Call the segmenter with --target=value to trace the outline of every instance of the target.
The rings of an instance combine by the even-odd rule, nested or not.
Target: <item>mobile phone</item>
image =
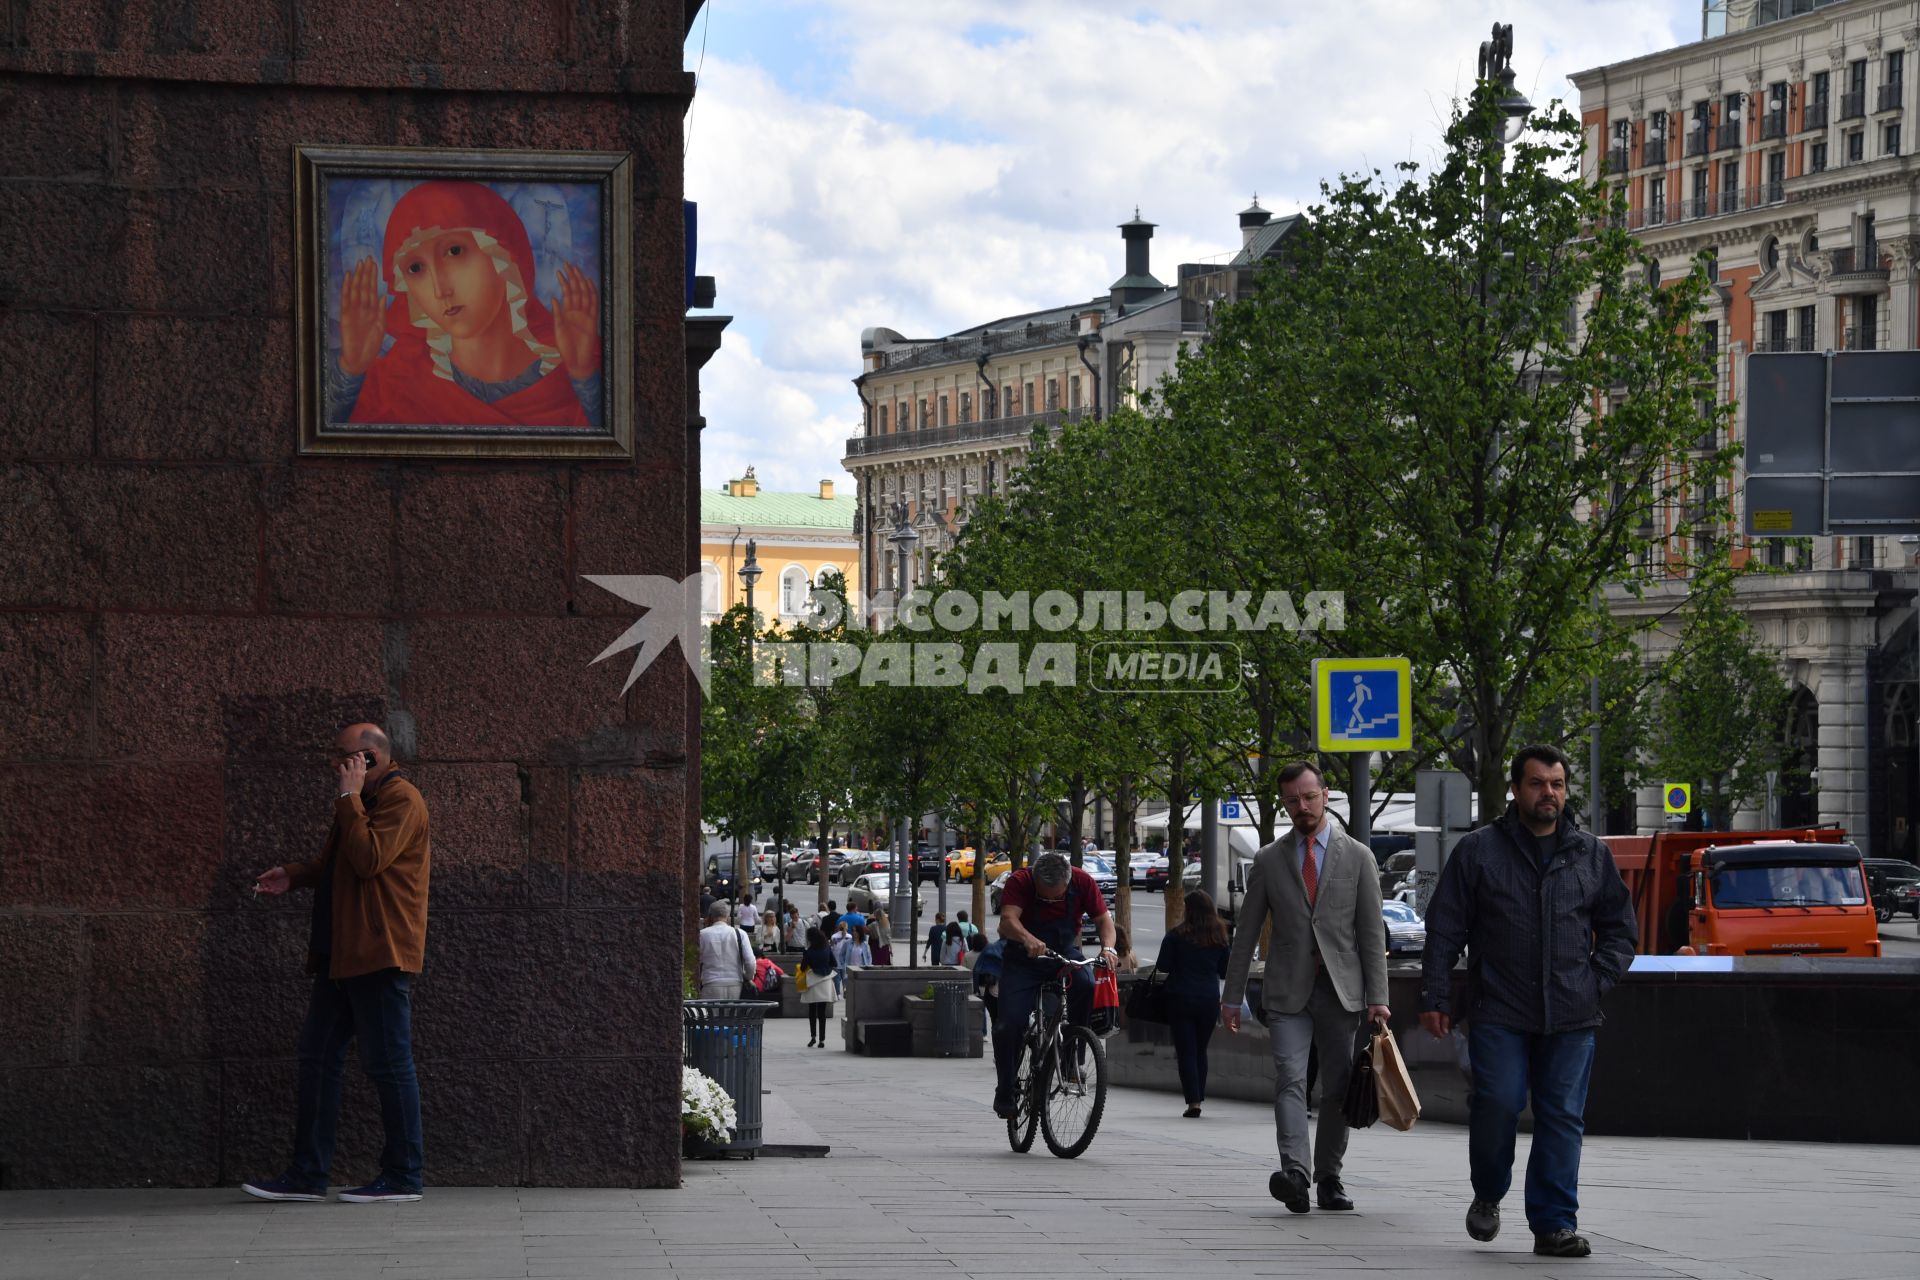
[[[370,751],[364,751],[360,753],[369,769],[376,767],[376,759],[375,754]]]

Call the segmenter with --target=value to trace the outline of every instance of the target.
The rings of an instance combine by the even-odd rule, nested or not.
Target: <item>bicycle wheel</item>
[[[1035,1085],[1037,1055],[1028,1043],[1015,1078],[1014,1089],[1014,1114],[1006,1119],[1008,1138],[1014,1152],[1024,1153],[1030,1150],[1034,1142],[1040,1111],[1039,1098]]]
[[[1096,1133],[1103,1114],[1107,1088],[1107,1068],[1104,1042],[1084,1026],[1061,1027],[1057,1059],[1046,1073],[1041,1125],[1048,1148],[1059,1158],[1073,1158],[1084,1152]]]

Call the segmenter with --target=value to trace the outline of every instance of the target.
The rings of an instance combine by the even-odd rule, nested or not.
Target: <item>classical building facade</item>
[[[755,561],[763,573],[755,586],[754,607],[764,625],[797,619],[805,609],[809,591],[829,571],[843,575],[850,599],[855,599],[863,584],[853,523],[858,505],[852,497],[836,496],[834,481],[822,479],[816,492],[775,492],[760,489],[751,465],[742,478],[729,480],[723,489],[701,492],[701,569],[703,576],[703,612],[709,621],[746,598],[739,572],[746,561],[749,541],[755,544]]]
[[[848,441],[844,465],[857,481],[860,577],[877,592],[898,585],[898,566],[888,540],[902,511],[919,537],[907,568],[909,587],[927,581],[939,554],[953,545],[977,496],[1002,492],[1021,464],[1036,427],[1061,425],[1132,401],[1174,370],[1183,343],[1202,339],[1215,302],[1245,293],[1260,262],[1276,253],[1297,218],[1274,219],[1256,201],[1239,215],[1243,245],[1217,262],[1180,265],[1175,285],[1165,285],[1150,272],[1149,251],[1154,225],[1136,216],[1121,226],[1126,270],[1101,297],[989,322],[934,339],[909,339],[888,328],[869,328],[862,335],[862,373],[854,380],[864,405],[862,433]]]
[[[1718,272],[1707,322],[1718,360],[1716,393],[1739,404],[1730,428],[1736,441],[1745,435],[1744,360],[1751,352],[1906,349],[1916,347],[1920,236],[1920,170],[1910,152],[1920,99],[1909,71],[1920,58],[1920,3],[1915,0],[1754,0],[1727,6],[1725,35],[1576,74],[1590,170],[1625,186],[1631,227],[1664,279],[1681,278],[1701,251],[1712,255]],[[1812,792],[1782,798],[1781,820],[1838,822],[1873,852],[1912,857],[1920,811],[1920,753],[1916,753],[1916,540],[1909,536],[1753,540],[1736,551],[1782,571],[1743,582],[1742,599],[1763,641],[1778,651],[1795,694],[1789,735],[1815,773]],[[1657,795],[1647,793],[1637,815],[1643,830],[1662,821]],[[1744,475],[1737,475],[1733,494],[1740,522]],[[1622,609],[1655,607],[1622,600]]]

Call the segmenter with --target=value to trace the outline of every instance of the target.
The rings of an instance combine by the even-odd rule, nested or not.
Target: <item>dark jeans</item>
[[[1004,965],[999,985],[998,1010],[993,1038],[996,1074],[996,1095],[1010,1098],[1020,1060],[1024,1052],[1024,1041],[1030,1016],[1038,1006],[1042,986],[1056,966],[1045,964],[1026,964],[1009,957]],[[1094,981],[1087,973],[1076,970],[1067,991],[1067,1021],[1074,1025],[1087,1025],[1090,1021]],[[1077,951],[1062,953],[1077,956]]]
[[[1549,1034],[1534,1034],[1474,1021],[1467,1029],[1472,1081],[1470,1100],[1470,1169],[1475,1198],[1497,1203],[1510,1189],[1518,1120],[1531,1092],[1533,1129],[1525,1187],[1525,1208],[1529,1225],[1536,1234],[1577,1228],[1578,1182],[1585,1109],[1596,1035],[1592,1029]]]
[[[338,981],[322,977],[314,980],[307,1019],[299,1040],[298,1098],[291,1177],[313,1186],[325,1186],[333,1158],[346,1051],[350,1040],[358,1039],[362,1064],[379,1095],[385,1138],[381,1159],[381,1174],[394,1186],[415,1192],[422,1188],[423,1138],[418,1084],[411,1050],[410,997],[412,975],[394,968]]]
[[[1219,1021],[1220,1011],[1218,1001],[1209,1001],[1203,1004],[1171,997],[1168,1003],[1168,1023],[1184,1098],[1190,1106],[1205,1102],[1208,1066],[1207,1049],[1215,1027]]]

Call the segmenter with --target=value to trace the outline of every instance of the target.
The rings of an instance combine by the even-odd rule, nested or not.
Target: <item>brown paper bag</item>
[[[1373,1073],[1378,1102],[1379,1118],[1389,1126],[1402,1131],[1410,1130],[1420,1115],[1420,1103],[1408,1069],[1399,1051],[1395,1037],[1389,1029],[1381,1027],[1373,1037],[1371,1046]]]

